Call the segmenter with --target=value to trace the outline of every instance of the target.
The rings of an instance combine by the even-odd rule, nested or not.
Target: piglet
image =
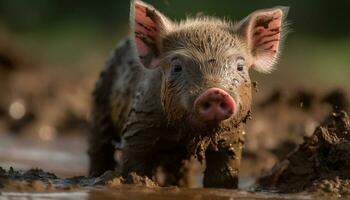
[[[203,167],[203,187],[237,188],[239,168],[244,141],[243,137],[245,122],[250,117],[252,85],[249,74],[252,69],[265,73],[271,72],[279,57],[287,8],[281,7],[255,11],[240,22],[236,23],[211,17],[196,17],[174,22],[150,5],[137,0],[131,2],[131,32],[128,38],[120,42],[100,76],[93,93],[92,118],[92,126],[89,138],[90,175],[99,175],[108,170],[118,169],[125,177],[132,172],[155,179],[157,170],[161,168],[163,172],[163,185],[186,183],[184,164],[194,160]],[[117,155],[115,146],[119,148]],[[115,154],[119,158],[117,163]]]

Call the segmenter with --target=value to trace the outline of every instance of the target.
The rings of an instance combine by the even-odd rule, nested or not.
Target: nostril
[[[223,102],[221,104],[220,102],[220,107],[222,111],[223,111],[227,114],[232,114],[233,110],[233,107],[228,104],[229,103]]]
[[[225,110],[229,109],[228,108],[228,104],[223,102],[224,103],[220,103],[220,107]]]
[[[203,105],[203,111],[205,111],[210,110],[208,109],[212,106],[211,105],[209,102],[205,102]]]

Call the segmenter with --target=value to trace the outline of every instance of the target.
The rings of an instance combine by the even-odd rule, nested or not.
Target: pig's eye
[[[181,60],[177,58],[173,58],[171,61],[172,74],[173,73],[180,73],[182,70],[182,64]]]
[[[237,59],[237,70],[239,71],[243,71],[245,67],[245,62],[244,58],[241,57]]]

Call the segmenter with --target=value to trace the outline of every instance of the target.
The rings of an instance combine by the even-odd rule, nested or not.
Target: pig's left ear
[[[277,7],[275,8],[255,11],[237,25],[237,31],[247,43],[249,50],[253,58],[253,66],[255,70],[266,73],[270,72],[273,68],[277,61],[280,53],[281,40],[284,34],[285,23],[286,25],[285,19],[289,9],[288,7]]]
[[[136,52],[142,64],[147,68],[152,69],[158,67],[159,63],[159,57],[161,52],[162,46],[162,41],[164,37],[169,31],[171,27],[171,21],[153,7],[139,0],[132,0],[131,3],[130,15],[131,33],[131,38],[136,49]]]

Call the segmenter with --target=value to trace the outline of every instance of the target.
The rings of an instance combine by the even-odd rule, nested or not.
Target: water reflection
[[[114,199],[123,200],[129,200],[133,199],[144,200],[210,200],[214,199],[223,200],[254,200],[269,199],[273,200],[284,199],[296,199],[305,200],[312,199],[311,196],[299,194],[297,195],[283,195],[267,193],[252,193],[240,190],[212,189],[180,189],[175,187],[167,188],[149,188],[133,186],[121,186],[123,187],[110,189],[106,188],[100,188],[82,191],[70,192],[39,193],[17,193],[5,192],[0,195],[0,200],[4,199],[37,200],[49,199],[82,200],[110,200]]]

